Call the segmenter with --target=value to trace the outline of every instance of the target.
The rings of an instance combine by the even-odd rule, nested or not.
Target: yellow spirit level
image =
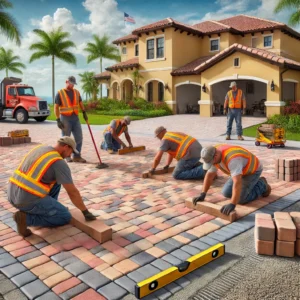
[[[135,296],[140,299],[150,294],[172,282],[178,279],[200,267],[212,261],[221,256],[225,254],[225,246],[221,243],[219,243],[191,257],[177,266],[170,267],[170,268],[155,275],[136,284],[135,289]]]

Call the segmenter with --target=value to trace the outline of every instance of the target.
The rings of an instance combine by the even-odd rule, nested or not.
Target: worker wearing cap
[[[231,135],[233,119],[236,123],[236,128],[239,141],[240,140],[244,140],[244,139],[242,135],[242,114],[245,115],[246,113],[246,101],[245,96],[241,89],[238,89],[237,86],[236,82],[231,82],[230,86],[231,90],[227,92],[225,99],[224,108],[224,112],[227,116],[227,125],[226,140],[230,140],[231,139]]]
[[[235,208],[237,204],[245,204],[257,199],[261,196],[266,197],[271,193],[271,188],[265,177],[261,177],[263,166],[256,156],[244,148],[238,146],[223,144],[203,148],[201,152],[201,159],[203,162],[203,168],[207,170],[201,194],[193,199],[194,206],[199,201],[204,201],[206,194],[210,187],[213,179],[218,169],[230,176],[222,190],[222,194],[227,198],[231,199],[229,204],[225,205],[221,208],[221,212],[226,215],[229,215]]]
[[[198,141],[194,138],[190,136],[183,133],[177,132],[168,132],[165,127],[161,126],[155,129],[155,135],[161,142],[159,150],[154,159],[151,171],[149,172],[153,174],[156,168],[160,162],[164,152],[168,153],[167,163],[164,169],[168,169],[173,159],[176,159],[178,162],[173,172],[173,177],[176,179],[186,180],[187,179],[203,179],[205,175],[202,164],[199,160],[200,160],[200,154],[202,147]]]
[[[121,145],[124,148],[128,147],[126,145],[119,137],[124,133],[127,140],[129,144],[129,148],[133,147],[131,140],[131,138],[128,131],[128,126],[131,122],[131,118],[129,116],[125,116],[124,119],[118,119],[112,120],[109,126],[103,131],[104,140],[101,145],[101,149],[107,150],[108,153],[113,154],[118,151],[121,147]]]
[[[23,159],[18,167],[10,178],[8,185],[8,199],[11,204],[19,210],[14,215],[14,219],[17,224],[17,230],[19,234],[25,237],[32,233],[26,226],[35,226],[48,227],[61,226],[69,223],[71,219],[71,215],[67,207],[63,206],[58,200],[58,197],[62,184],[67,192],[72,202],[83,214],[87,221],[94,220],[97,218],[88,211],[76,186],[74,185],[69,167],[64,159],[74,153],[78,154],[76,148],[76,144],[73,138],[65,136],[59,139],[54,147],[43,145],[33,148]]]
[[[85,121],[88,121],[88,117],[85,110],[80,94],[78,90],[74,89],[74,85],[77,85],[76,80],[74,76],[69,76],[66,82],[66,88],[59,90],[55,98],[55,105],[54,110],[56,117],[57,125],[62,131],[62,136],[71,136],[71,132],[72,133],[76,142],[76,148],[79,154],[74,154],[74,158],[68,157],[67,160],[69,162],[75,162],[86,163],[86,160],[81,157],[82,142],[83,140],[82,130],[80,122],[78,115],[79,111],[79,107],[81,108]]]

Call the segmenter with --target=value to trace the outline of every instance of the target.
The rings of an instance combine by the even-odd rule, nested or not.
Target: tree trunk
[[[6,67],[6,77],[8,77],[8,69]]]
[[[100,100],[102,100],[102,85],[100,82]],[[102,57],[100,57],[100,73],[102,73]]]
[[[52,92],[53,106],[55,102],[55,82],[54,69],[55,67],[54,56],[52,56]]]

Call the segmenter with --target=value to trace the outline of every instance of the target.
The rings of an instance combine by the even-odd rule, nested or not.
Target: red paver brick
[[[116,270],[124,274],[126,274],[133,271],[134,270],[140,267],[140,266],[131,260],[130,259],[126,259],[112,266],[116,269]]]
[[[66,280],[60,283],[52,288],[52,291],[58,295],[63,293],[68,290],[80,284],[81,282],[78,278],[74,277],[71,278]]]
[[[118,238],[114,239],[113,238],[113,242],[121,247],[124,247],[130,244],[131,244],[131,242],[121,237]]]
[[[45,237],[45,239],[49,244],[62,240],[68,236],[62,231],[58,231],[54,233]]]
[[[25,238],[30,244],[35,245],[39,243],[45,242],[44,241],[44,239],[43,239],[37,235],[33,234],[31,235],[30,236]]]
[[[0,241],[2,241],[12,238],[19,235],[18,234],[18,233],[14,231],[13,231],[11,232],[10,232],[6,234],[0,236]]]
[[[6,228],[8,229],[1,230],[0,235],[1,236],[5,235],[9,233],[16,232],[11,228]]]
[[[10,238],[2,240],[0,243],[0,247],[3,247],[10,244],[13,244],[19,241],[21,241],[24,239],[21,236],[17,235],[18,236],[14,236]]]
[[[45,254],[45,255],[49,256],[49,257],[58,253],[62,250],[51,245],[49,245],[47,246],[42,248],[39,250]]]
[[[295,251],[296,255],[300,256],[300,239],[297,239],[295,245]]]
[[[97,257],[95,257],[90,260],[86,261],[86,262],[91,268],[95,268],[105,262],[101,259]]]
[[[11,252],[11,251],[23,248],[30,246],[30,243],[26,242],[28,241],[22,240],[20,241],[19,241],[15,243],[4,246],[4,249],[9,252]]]
[[[256,218],[255,223],[255,233],[257,237],[258,240],[267,241],[275,241],[275,225],[272,219],[273,218],[268,219],[264,219]]]
[[[89,289],[84,292],[80,294],[73,298],[71,299],[74,300],[106,300],[106,298],[99,294],[95,291],[93,289]]]
[[[286,257],[294,257],[295,251],[295,242],[290,242],[277,240],[276,243],[276,255]]]
[[[27,247],[16,250],[12,251],[9,253],[15,257],[18,257],[22,255],[24,255],[28,253],[32,252],[36,250],[36,248],[32,246]]]
[[[255,238],[255,249],[257,254],[264,255],[274,255],[274,250],[275,242],[273,241],[261,241]]]
[[[52,268],[56,268],[56,266],[60,266],[58,264],[53,261],[49,261],[45,263],[31,269],[31,272],[35,274],[35,275],[39,277],[41,275],[44,273],[45,273],[49,270],[54,269]],[[62,270],[61,268],[60,272]]]
[[[276,226],[277,230],[277,239],[281,241],[285,241],[294,242],[296,241],[296,228],[292,220],[293,219],[275,219]]]
[[[0,223],[0,231],[7,229],[8,229],[8,226],[6,224]]]
[[[108,242],[103,243],[101,246],[106,249],[110,251],[111,252],[115,252],[117,250],[121,249],[121,247],[112,241],[108,241]]]

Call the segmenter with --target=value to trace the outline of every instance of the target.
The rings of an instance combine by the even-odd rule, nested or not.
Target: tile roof
[[[103,72],[94,76],[94,78],[99,79],[110,79],[111,77],[111,73],[106,71],[104,72]]]
[[[199,30],[204,33],[208,33],[217,32],[227,31],[232,28],[219,22],[210,20],[211,21],[206,21],[193,25],[193,27],[198,29]]]
[[[125,68],[138,67],[139,65],[139,61],[138,57],[137,57],[130,59],[126,61],[118,63],[112,66],[106,68],[106,70],[111,71],[120,69]]]
[[[155,30],[163,29],[171,27],[179,29],[192,33],[201,35],[203,33],[196,28],[192,26],[173,20],[175,19],[170,18],[166,18],[157,22],[146,25],[136,29],[131,33],[135,34],[139,34]]]
[[[130,34],[125,36],[124,36],[113,41],[112,43],[115,44],[119,44],[123,42],[133,41],[138,40],[138,36],[134,34]]]
[[[177,69],[171,73],[174,76],[198,74],[209,68],[233,53],[238,51],[257,58],[268,62],[274,64],[276,64],[282,67],[288,67],[292,69],[300,70],[300,62],[295,61],[266,50],[255,48],[248,47],[240,44],[235,43],[214,56],[208,57],[199,58],[198,64],[196,66],[196,60],[182,67]]]

